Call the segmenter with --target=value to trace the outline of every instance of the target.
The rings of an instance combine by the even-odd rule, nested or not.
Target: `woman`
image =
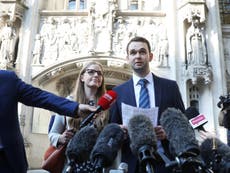
[[[96,106],[98,100],[105,92],[104,78],[103,73],[103,69],[101,64],[97,62],[89,62],[81,69],[80,73],[76,82],[75,88],[71,94],[68,98],[72,100],[77,101],[80,103],[84,103]],[[51,145],[58,147],[67,144],[69,141],[79,129],[80,123],[87,115],[81,115],[80,118],[75,119],[59,115],[56,115],[53,125],[48,135]],[[104,126],[108,121],[108,112],[102,112],[96,115],[93,124],[100,132]],[[87,162],[87,168],[90,168],[85,172],[93,172],[92,166],[90,162]],[[62,170],[65,171],[65,168]]]

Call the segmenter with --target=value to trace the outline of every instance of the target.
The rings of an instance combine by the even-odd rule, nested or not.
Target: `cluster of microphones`
[[[230,173],[230,148],[225,144],[216,138],[207,138],[200,146],[196,140],[194,131],[187,118],[181,111],[174,108],[169,108],[163,112],[160,119],[160,123],[163,127],[166,133],[169,143],[169,147],[172,157],[169,157],[163,153],[157,150],[157,140],[153,125],[149,117],[142,115],[134,115],[129,121],[127,126],[130,143],[130,147],[133,154],[138,158],[140,167],[140,172],[147,173],[154,173],[154,169],[159,158],[164,161],[166,167],[176,173]],[[118,124],[112,123],[106,125],[100,133],[91,125],[93,120],[94,113],[92,113],[82,122],[80,130],[76,133],[69,143],[66,150],[66,154],[68,162],[68,166],[66,169],[66,173],[74,173],[77,164],[82,163],[90,159],[93,164],[95,169],[98,173],[102,173],[107,168],[112,166],[117,156],[118,152],[121,148],[124,141],[124,131]],[[113,91],[109,91],[99,99],[97,113],[101,111],[109,108],[112,103],[116,100],[116,93]],[[128,173],[128,165],[122,162],[116,169],[110,169],[109,173]]]

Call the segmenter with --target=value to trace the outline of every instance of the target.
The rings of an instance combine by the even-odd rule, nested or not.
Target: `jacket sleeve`
[[[45,109],[61,114],[69,116],[76,116],[77,111],[78,107],[78,103],[56,95],[50,92],[42,90],[29,84],[27,84],[17,77],[15,73],[14,74],[14,78],[16,86],[17,92],[17,100],[22,103],[29,106],[37,107]]]
[[[63,116],[56,114],[55,117],[52,127],[49,133],[48,132],[49,141],[50,139],[50,144],[53,146],[58,147],[57,144],[58,144],[58,140],[61,135],[65,130],[66,129],[65,124],[65,116]]]

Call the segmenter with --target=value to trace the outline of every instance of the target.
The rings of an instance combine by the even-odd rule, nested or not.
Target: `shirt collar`
[[[138,81],[141,79],[144,79],[142,78],[133,73],[133,78],[134,86],[137,86]],[[149,83],[153,83],[153,80],[152,73],[150,72],[143,78],[147,80],[148,80]]]

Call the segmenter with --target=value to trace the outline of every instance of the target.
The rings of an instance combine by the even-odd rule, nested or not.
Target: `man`
[[[0,173],[26,173],[28,166],[24,146],[23,139],[22,135],[20,131],[20,127],[18,119],[18,101],[26,105],[31,106],[43,108],[63,115],[67,115],[73,117],[77,117],[81,112],[90,111],[95,111],[96,108],[88,105],[80,104],[73,102],[61,97],[57,96],[53,94],[34,87],[22,81],[14,72],[10,71],[0,70],[0,129]]]
[[[127,54],[127,60],[131,66],[133,71],[133,75],[131,79],[121,85],[114,88],[118,95],[117,100],[113,105],[110,110],[110,122],[122,124],[122,116],[126,115],[122,115],[121,102],[132,106],[139,107],[142,101],[138,102],[141,88],[138,81],[141,79],[147,79],[147,84],[148,94],[150,101],[149,107],[159,107],[158,115],[157,119],[158,123],[154,124],[155,128],[155,132],[158,140],[158,148],[164,150],[165,154],[169,154],[168,147],[168,143],[164,129],[159,124],[160,115],[166,108],[170,107],[174,107],[179,109],[184,113],[184,106],[178,86],[175,81],[170,80],[158,77],[152,73],[151,74],[149,64],[153,58],[149,41],[142,37],[136,37],[131,39],[126,48]],[[129,145],[129,141],[123,145],[122,150],[122,161],[128,163],[129,168],[128,173],[138,172],[138,168],[137,159],[131,152]],[[166,173],[167,171],[164,167],[164,163],[162,162],[157,164],[155,172],[162,172]]]

